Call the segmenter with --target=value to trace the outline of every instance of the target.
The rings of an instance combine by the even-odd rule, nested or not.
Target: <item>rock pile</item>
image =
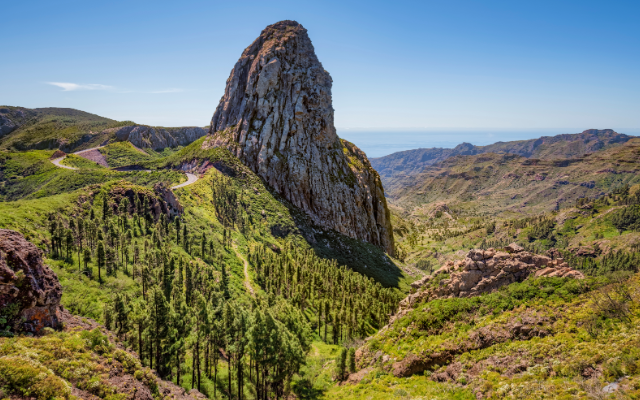
[[[44,327],[58,328],[60,324],[60,301],[62,293],[62,288],[55,273],[47,266],[42,263],[41,251],[34,245],[26,240],[20,233],[0,228],[0,315],[8,320],[7,324],[13,331],[37,334],[41,332]]]
[[[305,27],[293,21],[282,21],[265,28],[261,34],[243,53],[228,78],[225,92],[212,118],[210,135],[203,144],[204,148],[225,147],[284,197],[307,214],[319,226],[337,231],[348,236],[370,242],[393,254],[393,239],[389,213],[380,179],[363,152],[354,145],[339,139],[336,133],[331,95],[332,79],[318,59]]]
[[[433,274],[412,283],[412,287],[419,290],[401,301],[399,311],[392,319],[392,321],[406,314],[415,303],[440,298],[463,297],[470,297],[492,292],[503,286],[516,282],[521,282],[532,274],[536,277],[542,276],[549,277],[568,277],[582,280],[585,276],[580,272],[572,268],[561,258],[553,259],[547,256],[534,254],[527,252],[520,246],[514,243],[506,247],[504,251],[497,251],[492,248],[485,250],[474,249],[469,251],[465,259],[454,262],[449,261]],[[437,287],[432,287],[427,284],[441,274],[450,274],[449,278],[442,279]]]

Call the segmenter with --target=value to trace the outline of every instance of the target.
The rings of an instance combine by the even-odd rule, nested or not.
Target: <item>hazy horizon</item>
[[[543,136],[553,136],[563,134],[572,134],[579,133],[587,129],[609,129],[632,136],[640,136],[640,128],[622,128],[618,129],[609,127],[594,127],[581,129],[560,128],[530,129],[513,129],[509,130],[491,129],[433,129],[411,130],[357,129],[337,129],[338,136],[353,143],[366,153],[368,158],[376,158],[402,151],[424,148],[453,148],[464,142],[478,146],[482,146],[500,142],[534,139]]]

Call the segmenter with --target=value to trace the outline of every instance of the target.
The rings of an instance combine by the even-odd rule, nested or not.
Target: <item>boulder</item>
[[[44,327],[58,328],[60,324],[60,301],[62,293],[62,288],[55,273],[42,262],[42,252],[34,245],[26,240],[20,233],[10,230],[0,229],[0,313],[4,313],[4,317],[8,319],[8,326],[15,332],[25,332],[39,335]]]
[[[520,252],[524,250],[524,248],[516,243],[512,243],[504,248],[506,250],[511,253],[516,253]]]

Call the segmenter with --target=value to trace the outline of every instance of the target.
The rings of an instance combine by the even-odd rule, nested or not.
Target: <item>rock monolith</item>
[[[363,152],[353,144],[339,138],[336,133],[331,91],[333,79],[318,60],[306,29],[296,21],[282,21],[265,28],[258,38],[245,50],[233,69],[227,81],[225,92],[213,116],[209,135],[203,144],[203,148],[224,147],[228,149],[288,200],[301,209],[319,226],[337,231],[348,236],[370,242],[393,254],[394,247],[389,213],[380,179]]]

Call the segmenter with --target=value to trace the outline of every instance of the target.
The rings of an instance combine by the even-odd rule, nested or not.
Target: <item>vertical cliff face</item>
[[[374,244],[393,255],[393,240],[389,214],[379,176],[369,163],[364,153],[355,146],[338,138],[335,130],[331,94],[332,79],[319,61],[305,29],[295,21],[282,21],[266,27],[261,34],[243,53],[228,78],[225,92],[212,119],[210,134],[203,144],[204,147],[226,147],[286,198],[304,211],[319,225]]]

